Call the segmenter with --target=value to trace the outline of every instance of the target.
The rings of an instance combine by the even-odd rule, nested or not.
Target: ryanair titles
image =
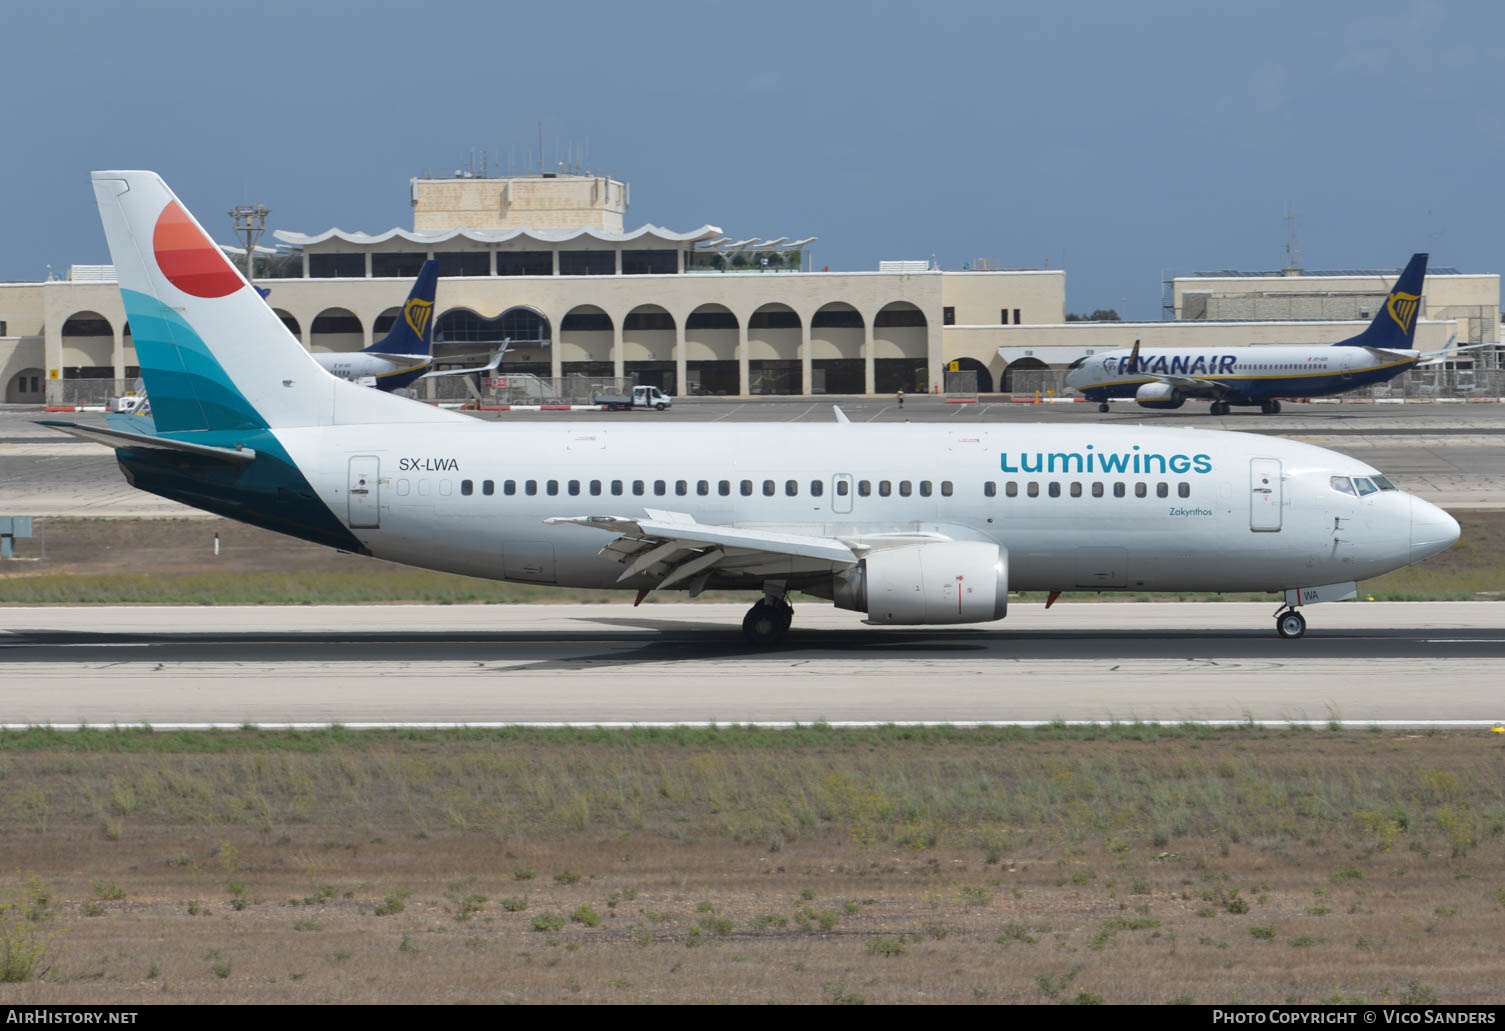
[[[1103,359],[1104,372],[1130,375],[1138,372],[1168,375],[1221,375],[1233,373],[1238,356],[1226,354],[1160,355],[1141,355],[1136,359],[1129,355],[1118,357],[1108,356]]]
[[[1182,453],[1168,455],[1160,453],[1143,451],[1135,444],[1129,452],[1116,452],[1099,451],[1089,444],[1084,451],[1058,452],[1002,452],[1001,457],[1001,470],[1007,473],[1041,473],[1164,474],[1209,473],[1213,470],[1211,457],[1206,454],[1189,455]]]

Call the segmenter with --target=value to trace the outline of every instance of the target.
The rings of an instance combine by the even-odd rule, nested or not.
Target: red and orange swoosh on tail
[[[154,257],[163,274],[177,289],[196,297],[211,299],[230,295],[246,283],[218,249],[201,231],[178,202],[174,199],[163,210],[156,223],[153,238]]]

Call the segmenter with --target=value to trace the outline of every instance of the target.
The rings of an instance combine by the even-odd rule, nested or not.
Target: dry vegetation
[[[956,1002],[1500,1002],[1505,927],[1505,744],[1498,735],[1399,735],[1359,728],[1322,731],[1127,726],[1080,729],[757,730],[155,734],[143,731],[0,734],[0,975],[0,1002],[381,1002],[485,1001]]]

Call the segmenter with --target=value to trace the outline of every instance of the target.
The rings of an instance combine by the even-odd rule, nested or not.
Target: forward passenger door
[[[1283,499],[1281,461],[1269,458],[1252,458],[1250,470],[1250,530],[1257,532],[1272,532],[1281,530]]]

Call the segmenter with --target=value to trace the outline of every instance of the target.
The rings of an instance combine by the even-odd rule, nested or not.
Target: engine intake
[[[837,607],[867,613],[869,625],[930,625],[986,622],[1001,619],[1006,615],[1008,588],[1007,552],[993,543],[954,540],[872,551],[853,568],[835,576],[832,597]]]
[[[1144,407],[1173,409],[1181,407],[1186,399],[1170,384],[1162,382],[1143,383],[1137,390],[1135,397],[1137,403]]]

